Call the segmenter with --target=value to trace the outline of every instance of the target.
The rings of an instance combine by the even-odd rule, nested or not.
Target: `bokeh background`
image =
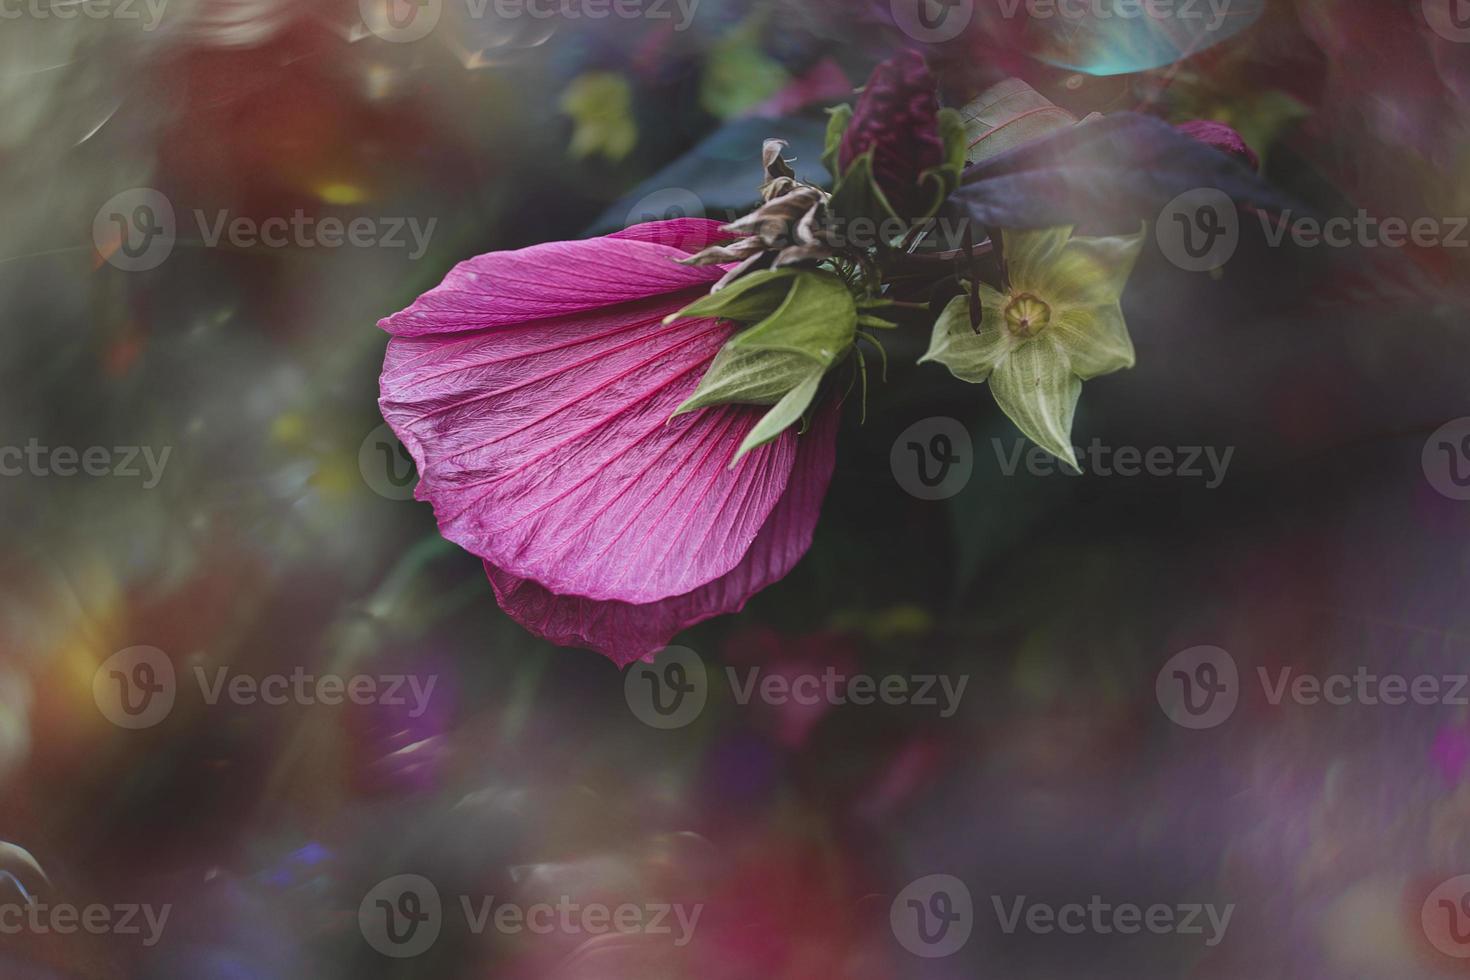
[[[536,642],[498,611],[478,560],[443,542],[375,408],[385,315],[405,306],[463,257],[683,214],[730,217],[755,199],[761,138],[787,137],[802,175],[815,177],[824,114],[898,46],[921,46],[953,105],[1012,75],[1078,114],[1124,109],[1229,122],[1258,150],[1266,177],[1313,213],[1438,218],[1470,215],[1470,56],[1451,2],[1237,2],[1238,25],[1211,45],[1136,21],[1004,18],[999,1],[968,4],[971,27],[951,38],[913,37],[913,5],[812,0],[705,0],[665,17],[475,16],[463,0],[394,9],[317,0],[169,0],[159,5],[6,5],[0,25],[0,446],[106,448],[111,470],[133,446],[140,475],[60,475],[54,453],[0,482],[0,903],[170,906],[162,938],[25,931],[0,935],[0,977],[31,978],[563,978],[1403,978],[1465,975],[1470,966],[1420,915],[1432,890],[1470,869],[1470,712],[1461,704],[1271,704],[1256,673],[1454,675],[1470,672],[1470,507],[1436,464],[1441,427],[1470,414],[1464,248],[1272,248],[1247,216],[1238,253],[1216,273],[1184,273],[1150,244],[1124,300],[1139,367],[1088,384],[1074,431],[1079,445],[1229,449],[1225,477],[1006,474],[999,459],[1019,438],[985,393],[913,364],[928,338],[911,329],[889,342],[890,375],[845,413],[837,472],[812,551],[792,575],[735,616],[701,625],[679,639],[708,669],[707,704],[687,726],[663,731],[639,719],[616,667],[597,655]],[[472,930],[457,897],[701,906],[692,938]],[[1006,933],[993,902],[1086,903],[1096,894],[1113,903],[1234,905],[1225,936]],[[206,703],[193,669],[247,674],[406,675],[436,683],[431,709],[414,717],[392,705]],[[725,669],[775,674],[939,675],[967,685],[954,713],[919,704],[739,704]],[[378,883],[406,873],[432,880],[447,907],[438,941],[413,958],[385,957],[365,936],[358,909]],[[92,682],[108,657],[140,645],[162,650],[181,678],[173,711],[146,729],[120,728],[100,712]],[[1239,704],[1224,722],[1198,731],[1173,722],[1155,682],[1173,655],[1204,644],[1224,649],[1238,669]],[[938,873],[960,880],[973,900],[968,940],[947,956],[916,955],[889,911],[910,883]],[[893,463],[895,442],[909,426],[947,417],[971,435],[971,476],[948,500],[920,500]],[[212,244],[194,217],[371,221],[372,244]],[[176,220],[166,257],[131,255],[163,198]],[[416,40],[396,26],[432,12],[437,22]]]

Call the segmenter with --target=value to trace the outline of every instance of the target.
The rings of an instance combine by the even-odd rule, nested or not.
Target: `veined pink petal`
[[[554,594],[642,604],[686,594],[728,573],[740,563],[784,492],[796,455],[796,435],[790,431],[729,467],[734,452],[765,410],[723,405],[671,419],[672,412],[690,395],[733,328],[708,318],[663,325],[663,318],[702,294],[722,270],[678,266],[672,260],[688,252],[654,241],[674,230],[652,224],[624,233],[628,237],[544,246],[462,262],[444,283],[383,324],[392,333],[380,386],[382,413],[419,464],[418,498],[432,502],[442,533],[510,577],[532,580]]]
[[[680,631],[713,616],[738,612],[751,596],[785,576],[809,547],[834,464],[838,411],[835,401],[820,409],[809,431],[797,438],[797,458],[784,494],[742,561],[730,572],[690,593],[647,604],[592,600],[576,596],[555,595],[536,582],[510,575],[486,561],[485,569],[503,609],[530,632],[558,644],[585,647],[604,654],[622,667],[637,660],[648,660]]]
[[[611,238],[635,240],[671,246],[692,254],[714,244],[732,240],[735,236],[721,230],[721,222],[700,218],[683,218],[670,220],[646,222],[634,225],[607,236]]]
[[[458,263],[439,286],[418,298],[410,307],[378,322],[380,327],[396,337],[410,337],[520,324],[588,311],[708,284],[724,274],[719,268],[680,266],[677,260],[729,236],[719,231],[719,223],[702,219],[681,219],[674,221],[644,223],[605,238],[541,244],[516,251],[489,253]]]

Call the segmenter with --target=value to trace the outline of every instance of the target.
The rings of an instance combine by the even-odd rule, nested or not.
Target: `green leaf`
[[[731,468],[748,452],[776,438],[792,424],[800,419],[816,395],[824,372],[821,367],[814,367],[805,378],[763,416],[739,447],[731,462]]]
[[[985,160],[1058,129],[1076,124],[1077,120],[1072,114],[1057,106],[1019,78],[1008,78],[987,89],[962,110],[969,159],[972,164]]]
[[[852,118],[854,110],[851,105],[841,105],[828,110],[829,118],[825,138],[824,151],[821,158],[823,164],[832,176],[834,186],[841,178],[838,161],[841,141],[846,129]]]
[[[1064,353],[1043,334],[1013,349],[992,372],[989,382],[999,406],[1024,434],[1039,446],[1080,472],[1071,443],[1070,430],[1083,383],[1073,372]]]

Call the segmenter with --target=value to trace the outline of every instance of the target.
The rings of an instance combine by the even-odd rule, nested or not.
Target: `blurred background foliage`
[[[917,707],[744,708],[718,683],[700,721],[678,734],[644,728],[626,708],[617,670],[594,653],[546,648],[499,614],[477,559],[439,541],[429,507],[377,493],[370,467],[384,335],[373,327],[469,256],[700,209],[722,219],[755,199],[761,138],[790,139],[801,175],[816,179],[823,115],[904,39],[887,3],[703,0],[685,31],[674,20],[520,21],[446,17],[428,38],[393,44],[363,31],[353,5],[319,0],[170,0],[155,31],[118,19],[15,18],[0,27],[0,297],[5,311],[0,444],[172,447],[164,479],[1,478],[0,835],[36,855],[54,901],[169,901],[179,905],[166,942],[151,950],[111,937],[5,937],[0,968],[5,977],[815,977],[1039,975],[1085,962],[1094,977],[1438,976],[1415,929],[1416,889],[1470,863],[1465,711],[1283,713],[1255,703],[1211,739],[1170,726],[1152,699],[1154,671],[1175,650],[1210,642],[1254,667],[1465,669],[1467,510],[1425,486],[1418,459],[1425,437],[1467,405],[1464,251],[1271,250],[1255,235],[1219,275],[1183,276],[1150,246],[1124,299],[1139,367],[1090,383],[1075,428],[1078,444],[1235,447],[1228,481],[1212,491],[1189,479],[1003,476],[991,447],[1018,438],[987,397],[913,364],[927,338],[910,329],[889,341],[890,381],[871,390],[865,424],[847,412],[834,484],[810,555],[740,616],[701,625],[682,639],[711,666],[968,675],[963,709],[949,719]],[[1229,122],[1260,152],[1267,177],[1321,213],[1466,214],[1466,50],[1427,31],[1417,5],[1300,0],[1252,6],[1238,32],[1214,46],[1107,31],[1061,36],[980,16],[983,29],[926,49],[952,105],[1013,74],[1077,114],[1124,109]],[[408,870],[433,876],[444,892],[531,896],[546,875],[560,894],[666,896],[709,904],[699,941],[686,950],[563,946],[454,932],[413,963],[384,960],[360,940],[355,909],[373,882]],[[1239,903],[1231,941],[1205,952],[1187,942],[1029,945],[986,935],[943,963],[912,960],[887,936],[887,901],[912,878],[940,870],[997,892]],[[434,674],[451,697],[411,723],[383,709],[181,705],[156,729],[126,733],[107,724],[90,700],[97,664],[136,643],[164,649],[179,667]],[[280,215],[437,221],[428,249],[211,247],[195,232],[195,210],[261,220]],[[933,415],[961,419],[975,443],[975,477],[949,502],[912,499],[887,464],[896,434]],[[159,268],[126,273],[91,236],[99,207],[136,186],[158,189],[178,213],[179,243]]]

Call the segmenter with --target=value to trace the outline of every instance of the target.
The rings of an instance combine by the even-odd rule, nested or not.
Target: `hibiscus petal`
[[[736,236],[722,230],[722,223],[714,220],[694,218],[684,218],[636,224],[607,236],[616,239],[636,240],[671,246],[691,254],[695,253],[715,244],[732,241]]]
[[[745,557],[731,572],[689,593],[648,604],[592,600],[574,596],[555,595],[537,583],[511,575],[486,562],[485,568],[503,610],[529,631],[558,645],[586,647],[608,656],[621,667],[640,659],[649,660],[682,630],[711,617],[740,611],[749,597],[785,576],[809,547],[834,464],[838,411],[835,401],[819,410],[809,431],[798,438],[796,460],[787,488]]]
[[[640,224],[607,238],[540,244],[516,251],[489,253],[458,263],[439,286],[418,298],[411,306],[380,321],[379,326],[393,336],[408,337],[482,329],[560,317],[713,283],[724,273],[717,267],[685,267],[677,262],[709,244],[730,237],[719,231],[719,223],[698,218]]]
[[[732,570],[744,556],[782,494],[794,460],[796,436],[789,432],[727,468],[736,450],[761,417],[762,408],[726,405],[671,419],[673,412],[691,393],[733,327],[708,318],[664,324],[662,319],[691,302],[720,270],[682,268],[666,260],[678,250],[648,242],[608,239],[595,242],[629,263],[622,278],[649,286],[649,263],[697,276],[700,286],[637,301],[517,322],[505,320],[517,308],[501,290],[487,300],[458,281],[424,296],[413,308],[431,310],[444,323],[489,319],[491,327],[395,336],[385,357],[380,408],[419,466],[418,498],[433,503],[442,534],[514,577],[531,579],[555,593],[642,604],[687,593]],[[631,262],[627,247],[651,251]]]

